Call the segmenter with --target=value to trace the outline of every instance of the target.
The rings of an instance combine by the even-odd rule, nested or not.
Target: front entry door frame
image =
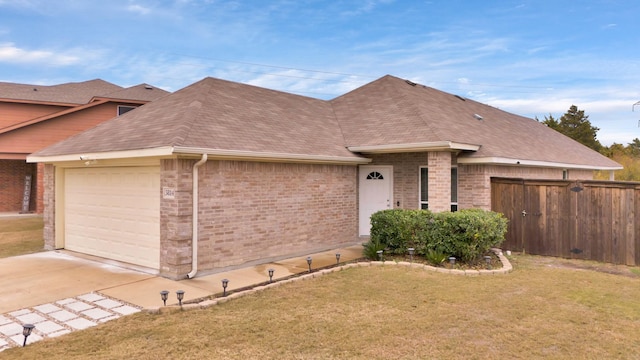
[[[370,216],[377,211],[393,208],[393,166],[389,165],[360,165],[359,170],[359,236],[369,236],[371,227]]]

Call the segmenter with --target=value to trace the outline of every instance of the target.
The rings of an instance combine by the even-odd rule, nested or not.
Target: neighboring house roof
[[[105,81],[100,79],[93,80],[75,83],[68,83],[56,85],[35,85],[0,82],[0,100],[10,101],[47,103],[77,105],[88,103],[93,97],[107,94],[122,90],[122,87]]]
[[[102,95],[96,96],[96,98],[106,98],[110,99],[126,101],[133,100],[146,102],[153,101],[165,95],[169,94],[169,92],[150,85],[145,83],[127,88],[122,89]]]
[[[182,153],[205,153],[222,157],[286,159],[312,161],[367,162],[359,153],[453,150],[464,152],[458,158],[459,163],[494,163],[590,169],[620,169],[619,164],[532,119],[522,117],[467,99],[387,75],[333,100],[325,101],[212,78],[205,79],[147,105],[142,109],[109,121],[74,137],[33,154],[30,161],[51,161],[77,159],[77,154],[101,154],[105,157],[167,155]]]

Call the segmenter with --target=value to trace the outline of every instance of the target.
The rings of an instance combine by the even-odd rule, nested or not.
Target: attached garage
[[[81,168],[69,168],[64,170],[64,248],[70,250],[156,269],[159,269],[160,253],[160,227],[159,223],[160,211],[160,166],[124,167],[95,167],[89,166]]]

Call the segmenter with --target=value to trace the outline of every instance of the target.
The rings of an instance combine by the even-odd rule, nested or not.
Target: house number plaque
[[[169,187],[163,187],[163,199],[175,199],[175,188]]]

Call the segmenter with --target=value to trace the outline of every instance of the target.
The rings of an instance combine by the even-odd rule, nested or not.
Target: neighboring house
[[[0,212],[42,212],[44,207],[42,201],[42,168],[25,162],[27,155],[81,132],[114,117],[167,94],[166,91],[144,84],[126,88],[99,79],[77,83],[68,83],[50,86],[7,83],[0,83]],[[25,187],[29,195],[25,202]],[[27,175],[31,180],[26,181]]]
[[[193,277],[197,271],[214,272],[227,267],[267,261],[357,243],[370,232],[370,214],[381,209],[398,208],[444,211],[473,207],[491,209],[491,176],[555,179],[591,179],[593,170],[618,170],[622,166],[534,120],[525,118],[467,99],[387,75],[335,99],[326,101],[210,78],[198,82],[141,108],[31,155],[27,161],[45,163],[45,248],[62,248],[148,267],[169,278]]]

